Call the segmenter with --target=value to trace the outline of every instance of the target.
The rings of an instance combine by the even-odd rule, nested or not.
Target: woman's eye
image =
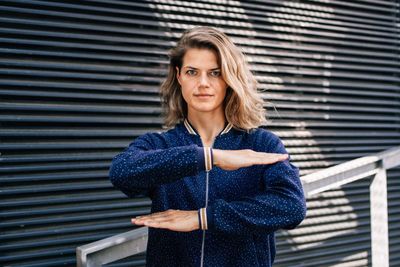
[[[221,74],[221,72],[219,71],[212,71],[211,74],[211,76],[215,77],[219,77]]]
[[[195,75],[196,73],[196,71],[194,70],[187,70],[186,73],[191,76]]]

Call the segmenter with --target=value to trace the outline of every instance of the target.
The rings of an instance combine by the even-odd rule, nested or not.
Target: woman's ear
[[[176,66],[176,76],[179,84],[181,85],[181,81],[180,78],[181,80],[180,72],[179,68]]]

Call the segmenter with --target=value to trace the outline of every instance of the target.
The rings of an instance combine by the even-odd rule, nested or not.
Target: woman
[[[132,219],[132,224],[148,226],[147,266],[271,266],[274,260],[275,252],[274,232],[280,228],[289,229],[294,228],[304,219],[306,210],[304,197],[297,168],[290,163],[286,150],[278,137],[267,130],[258,127],[265,123],[265,113],[262,100],[256,89],[256,83],[241,52],[224,33],[209,27],[197,27],[185,32],[170,53],[169,75],[160,88],[166,114],[165,125],[173,128],[163,133],[148,133],[139,137],[113,159],[110,169],[110,178],[113,185],[130,197],[143,193],[152,199],[151,214]]]

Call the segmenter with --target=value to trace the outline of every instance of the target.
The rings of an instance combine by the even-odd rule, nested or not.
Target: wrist
[[[221,158],[221,153],[223,152],[219,149],[214,149],[212,150],[213,156],[213,165],[218,166],[219,166]]]

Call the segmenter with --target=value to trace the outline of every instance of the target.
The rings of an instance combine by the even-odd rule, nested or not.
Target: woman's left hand
[[[157,228],[161,228],[168,229],[173,231],[186,232],[193,231],[201,228],[199,226],[198,215],[198,211],[194,210],[175,210],[171,209],[169,210],[155,213],[147,215],[141,216],[131,219],[132,223],[138,225],[144,225],[150,227]]]

